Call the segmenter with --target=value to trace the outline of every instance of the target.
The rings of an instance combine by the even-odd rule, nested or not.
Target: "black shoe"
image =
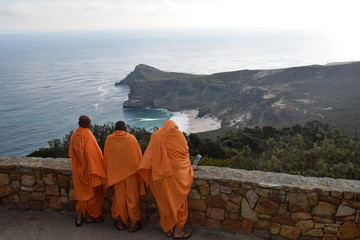
[[[128,231],[131,232],[135,232],[141,229],[142,228],[140,222],[137,222],[134,226],[133,228],[128,228]]]
[[[77,227],[81,227],[83,223],[83,219],[82,218],[79,224],[77,221],[77,219],[75,219],[75,226]]]
[[[115,220],[114,222],[114,226],[117,230],[122,231],[125,229],[125,228],[122,222],[120,220],[121,224],[122,228],[121,228],[117,225],[119,225],[118,222],[119,224],[119,220]]]

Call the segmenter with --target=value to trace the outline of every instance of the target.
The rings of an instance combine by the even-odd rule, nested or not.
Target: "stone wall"
[[[337,180],[330,178],[319,178],[296,176],[286,174],[213,167],[202,167],[202,170],[196,171],[194,182],[188,198],[189,202],[189,215],[188,224],[197,227],[203,227],[239,233],[246,233],[272,239],[351,239],[360,237],[360,182],[351,180]],[[75,201],[71,173],[71,164],[70,159],[52,159],[17,157],[0,157],[0,203],[4,208],[65,211],[74,211]],[[158,224],[159,217],[153,195],[149,192],[141,198],[142,220]],[[111,198],[112,194],[109,190],[109,195],[105,202],[105,213],[110,217]]]

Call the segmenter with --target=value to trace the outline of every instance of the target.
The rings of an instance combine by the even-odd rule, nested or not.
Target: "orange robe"
[[[87,214],[91,217],[96,218],[100,217],[102,214],[104,200],[105,196],[104,185],[106,180],[106,176],[104,170],[103,155],[97,141],[89,128],[84,128],[80,127],[72,134],[69,149],[69,155],[72,160],[72,172],[75,196],[78,201],[76,207],[77,212],[81,210],[83,215]]]
[[[118,130],[108,136],[105,143],[104,154],[105,167],[107,176],[107,181],[106,186],[108,187],[113,186],[114,190],[113,200],[111,212],[114,219],[121,218],[126,225],[130,224],[129,220],[135,223],[140,220],[140,195],[145,193],[144,185],[143,181],[136,172],[142,156],[141,148],[136,139],[133,135],[124,131]]]
[[[178,126],[171,120],[167,120],[161,128],[151,136],[150,142],[145,152],[139,167],[138,172],[148,185],[156,200],[160,215],[160,225],[165,232],[172,231],[176,224],[181,230],[187,221],[188,213],[187,197],[190,191],[194,174],[191,165],[188,152],[188,147],[187,142],[183,134],[178,130]]]

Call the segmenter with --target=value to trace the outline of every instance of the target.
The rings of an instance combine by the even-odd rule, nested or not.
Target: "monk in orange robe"
[[[151,136],[150,142],[146,150],[139,166],[138,173],[149,186],[155,198],[160,215],[160,225],[167,236],[176,239],[187,238],[191,236],[191,232],[183,230],[188,217],[188,210],[187,197],[190,191],[194,174],[193,169],[190,162],[187,142],[182,132],[178,130],[178,126],[171,120],[167,120],[160,129]]]
[[[117,230],[124,230],[124,223],[128,228],[128,232],[134,232],[140,229],[140,195],[145,194],[144,183],[137,173],[137,169],[142,156],[141,149],[136,137],[126,131],[126,124],[122,121],[118,121],[115,126],[115,132],[107,137],[104,150],[104,157],[107,180],[106,186],[109,187],[113,186],[114,192],[111,211],[112,216],[115,220],[114,225]]]
[[[82,115],[79,119],[79,128],[72,134],[69,149],[69,155],[72,160],[72,172],[75,196],[77,200],[76,209],[77,213],[77,217],[75,220],[75,225],[79,227],[81,226],[85,215],[87,215],[86,222],[89,223],[96,223],[104,221],[102,214],[104,199],[106,194],[104,185],[106,180],[106,176],[104,170],[103,155],[95,137],[90,130],[91,120],[88,116]]]

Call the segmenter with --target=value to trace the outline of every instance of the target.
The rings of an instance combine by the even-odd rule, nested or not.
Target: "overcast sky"
[[[360,14],[360,1],[356,0],[106,0],[102,1],[98,0],[0,0],[0,32],[45,31],[90,30],[119,29],[195,28],[231,28],[279,30],[288,29],[302,29],[351,32],[355,34],[359,32]]]

